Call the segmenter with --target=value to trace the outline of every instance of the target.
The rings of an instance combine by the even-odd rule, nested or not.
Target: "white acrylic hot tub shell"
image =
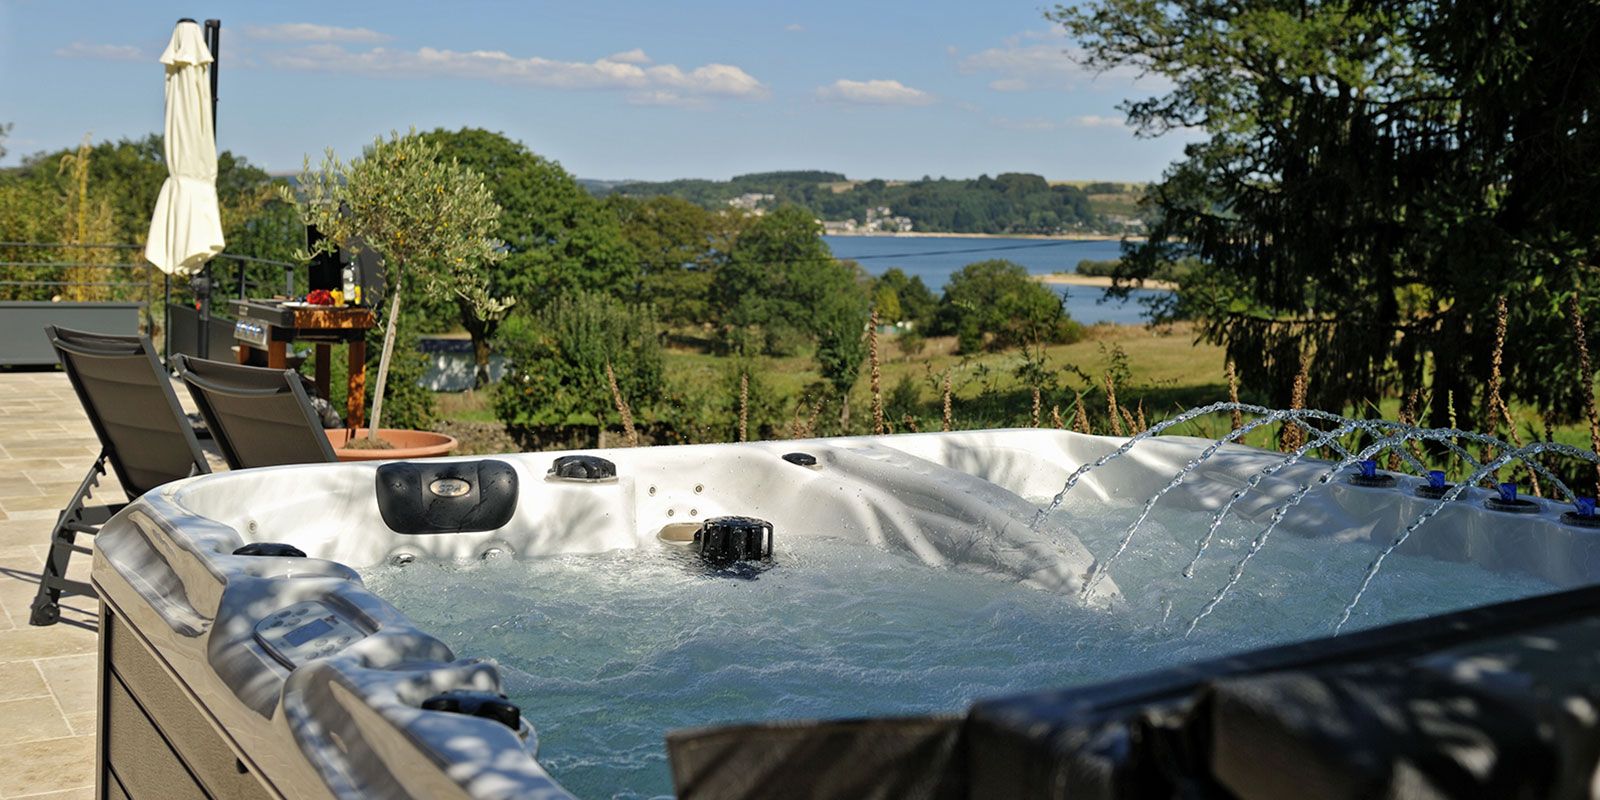
[[[205,713],[247,767],[275,792],[288,797],[350,797],[373,793],[441,797],[562,796],[512,730],[491,721],[419,709],[422,699],[450,688],[501,689],[493,661],[462,659],[364,589],[353,571],[402,555],[439,559],[475,559],[491,548],[524,557],[650,546],[664,525],[731,514],[772,521],[779,542],[808,534],[849,535],[938,564],[954,563],[1058,592],[1077,593],[1094,558],[1055,522],[1030,530],[1039,500],[1054,495],[1074,470],[1118,448],[1125,440],[1027,428],[1018,430],[618,450],[597,453],[617,463],[616,480],[578,484],[546,479],[555,453],[502,456],[517,471],[520,493],[516,515],[501,529],[476,533],[405,535],[388,530],[376,508],[373,464],[308,465],[225,473],[169,484],[132,503],[99,535],[92,579],[111,613],[122,618]],[[1558,506],[1529,517],[1485,512],[1478,492],[1445,508],[1407,550],[1531,573],[1563,587],[1600,578],[1600,535],[1560,524]],[[1308,495],[1285,524],[1295,534],[1388,540],[1432,503],[1410,494],[1418,480],[1404,477],[1395,489],[1359,489],[1338,478]],[[334,656],[289,670],[263,652],[250,635],[257,620],[302,600],[320,600],[377,631]],[[1210,441],[1162,436],[1085,475],[1075,494],[1138,501],[1156,494]],[[1214,509],[1280,455],[1232,445],[1224,448],[1160,501],[1192,509]],[[1235,515],[1264,521],[1299,485],[1316,481],[1331,465],[1314,461],[1276,472],[1234,507]],[[233,550],[246,542],[285,542],[304,550],[310,558],[234,557]],[[1094,603],[1115,603],[1117,588],[1110,579],[1100,583]],[[791,451],[815,455],[818,465],[804,468],[782,459]]]

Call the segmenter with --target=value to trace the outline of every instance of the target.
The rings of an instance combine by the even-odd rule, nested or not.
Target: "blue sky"
[[[14,165],[22,155],[70,146],[92,131],[94,140],[139,137],[162,128],[162,68],[156,61],[178,17],[221,19],[218,144],[271,171],[295,170],[330,146],[343,158],[390,130],[477,127],[500,131],[583,177],[610,179],[713,178],[775,169],[826,169],[861,178],[971,177],[1018,170],[1053,179],[1151,180],[1182,153],[1182,134],[1142,140],[1121,124],[1118,102],[1160,87],[1129,75],[1089,75],[1064,53],[1071,44],[1043,18],[1043,6],[1028,2],[610,2],[217,2],[206,4],[54,0],[0,0],[0,121],[14,124],[1,165]]]

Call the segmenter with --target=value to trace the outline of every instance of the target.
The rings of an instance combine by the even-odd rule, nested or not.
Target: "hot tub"
[[[1039,429],[503,456],[495,458],[282,467],[205,476],[169,484],[128,505],[98,536],[92,581],[102,600],[100,796],[169,797],[188,787],[200,795],[236,797],[568,797],[538,761],[538,710],[505,699],[508,678],[491,653],[461,653],[368,590],[359,572],[410,564],[532,560],[631,550],[673,557],[710,548],[713,528],[733,519],[769,524],[777,570],[785,570],[785,542],[840,537],[893,557],[1068,599],[1086,614],[1106,614],[1153,601],[1118,577],[1135,558],[1138,528],[1085,547],[1072,516],[1097,504],[1128,505],[1134,519],[1147,499],[1205,517],[1225,507],[1233,520],[1285,537],[1388,546],[1420,516],[1429,520],[1394,553],[1530,579],[1536,593],[1586,586],[1600,576],[1600,540],[1592,529],[1561,520],[1567,507],[1535,500],[1530,514],[1490,511],[1488,493],[1473,488],[1441,501],[1417,494],[1425,480],[1404,475],[1364,486],[1333,464],[1182,437],[1127,441]],[[1082,746],[1015,738],[1015,729],[1061,732],[1059,708],[1040,718],[1014,704],[950,709],[872,723],[701,730],[674,735],[675,786],[683,796],[997,796],[1059,785],[1040,764],[1062,764]],[[1302,663],[1296,652],[1189,665],[1136,691],[1114,691],[1122,705],[1183,696],[1187,680]],[[1396,634],[1383,627],[1313,652],[1367,652]],[[1562,614],[1593,617],[1600,600],[1581,589]],[[1074,501],[1050,516],[1039,511],[1070,482]],[[1129,677],[1152,667],[1135,659],[1102,677]],[[1426,641],[1422,629],[1408,628],[1402,641]]]

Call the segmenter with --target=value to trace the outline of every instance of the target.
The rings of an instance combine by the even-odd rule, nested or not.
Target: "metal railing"
[[[167,322],[168,309],[173,307],[174,283],[170,275],[163,273],[160,283],[162,299],[158,310],[155,295],[155,267],[142,259],[120,262],[96,261],[29,260],[0,260],[0,300],[45,299],[54,300],[140,302],[144,304],[144,328],[153,338],[158,328],[170,334]],[[248,297],[253,289],[294,296],[296,265],[290,262],[222,253],[201,271],[180,282],[176,288],[194,302],[199,316],[201,351],[207,351],[212,296],[218,288],[231,285],[239,298]],[[0,252],[11,249],[47,251],[54,250],[106,251],[116,252],[143,251],[143,244],[90,244],[0,241]],[[247,269],[251,265],[277,266],[283,269],[283,282],[279,284],[252,280]],[[143,273],[137,278],[107,280],[105,274],[83,273],[71,275],[74,270],[122,270]],[[218,260],[232,261],[235,268],[231,281],[218,281]],[[20,279],[13,270],[45,270],[46,274]],[[25,291],[29,288],[59,290],[46,299],[43,292]],[[168,342],[164,350],[171,350],[170,336],[162,336]]]

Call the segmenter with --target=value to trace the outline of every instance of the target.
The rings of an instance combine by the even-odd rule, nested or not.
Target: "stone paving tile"
[[[74,736],[91,736],[96,735],[97,710],[90,711],[77,714],[70,714],[65,717]]]
[[[53,517],[51,522],[42,526],[36,521],[14,519],[0,520],[0,548],[19,548],[48,543],[50,529],[54,522]],[[0,561],[0,566],[13,566],[9,561]]]
[[[63,714],[69,716],[95,711],[96,687],[97,653],[87,653],[78,655],[55,658],[40,659],[33,662],[41,673]]]
[[[0,702],[0,718],[8,722],[0,728],[0,749],[13,744],[44,739],[56,739],[71,736],[72,731],[65,717],[57,706],[54,698],[48,695]]]
[[[46,627],[22,626],[9,631],[0,632],[0,663],[94,653],[97,647],[96,633],[60,623]],[[19,621],[26,621],[25,614]],[[14,620],[18,616],[13,612]]]
[[[7,800],[91,800],[95,797],[93,785],[55,792],[21,795],[14,797],[8,797]]]
[[[10,511],[6,512],[10,520],[25,521],[44,521],[46,524],[39,536],[48,538],[49,530],[49,525],[53,523],[58,516],[59,506],[65,505],[66,500],[71,498],[65,498],[60,501],[57,508],[53,509],[25,510]]]
[[[0,478],[0,498],[7,498],[42,495],[46,492],[29,478]],[[68,489],[69,496],[72,489]]]
[[[73,736],[62,738],[24,742],[0,749],[0,797],[11,798],[94,786],[95,744],[93,736]]]
[[[22,513],[40,510],[59,511],[71,497],[48,496],[40,495],[4,498],[5,508],[10,512]]]
[[[51,695],[50,691],[38,669],[32,660],[0,664],[0,702]]]

